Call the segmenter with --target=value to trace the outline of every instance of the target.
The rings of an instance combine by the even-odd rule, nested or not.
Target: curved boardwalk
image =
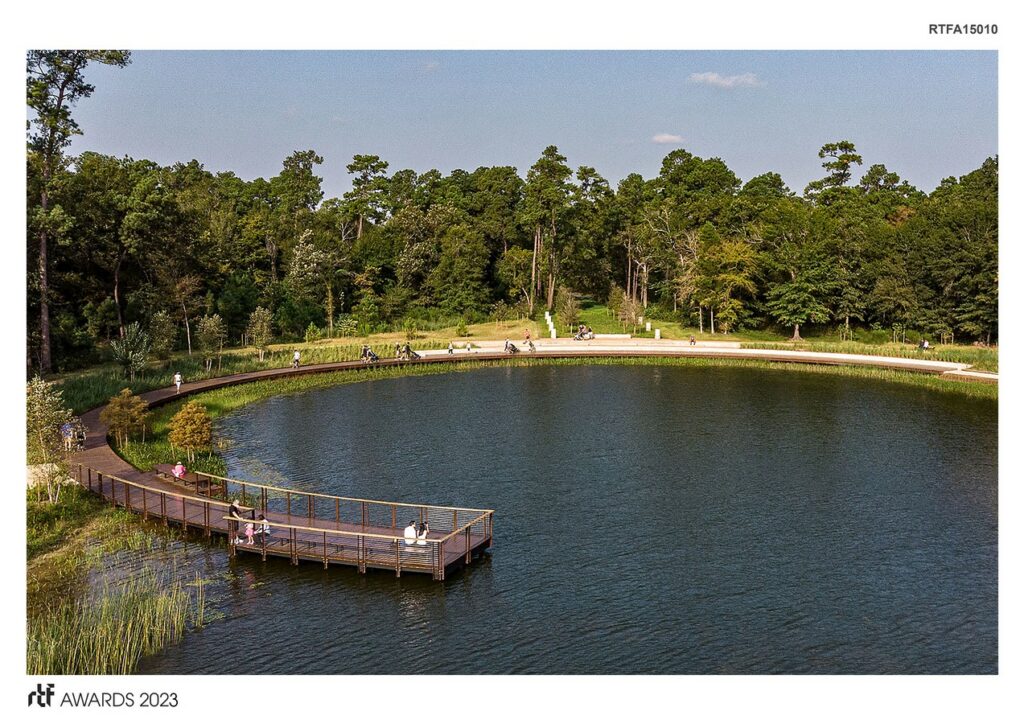
[[[227,535],[232,555],[239,551],[289,558],[293,563],[306,560],[357,566],[361,572],[369,568],[427,572],[440,581],[452,569],[470,562],[474,555],[489,547],[493,538],[493,511],[461,509],[341,498],[217,478],[220,488],[209,485],[214,476],[202,476],[206,486],[197,483],[192,491],[153,472],[140,472],[114,453],[107,443],[107,430],[99,418],[102,406],[82,415],[87,431],[84,449],[73,456],[73,467],[80,482],[114,503],[146,516],[202,530],[208,535]],[[512,357],[565,358],[590,357],[709,357],[817,364],[871,366],[995,383],[998,375],[969,370],[969,365],[934,360],[793,351],[739,349],[737,345],[689,345],[684,342],[644,340],[595,341],[540,340],[537,353],[504,354],[502,342],[482,343],[472,352],[438,350],[423,352],[417,361],[382,359],[371,366],[383,367],[466,361],[506,360]],[[199,392],[256,381],[369,367],[367,363],[351,361],[252,372],[188,383],[177,394],[172,386],[140,395],[152,408]],[[272,534],[251,544],[236,545],[229,532],[236,523],[226,518],[229,496],[257,497],[272,526]],[[407,546],[402,539],[402,525],[411,519],[428,519],[432,530],[427,546]],[[291,495],[305,502],[304,516],[291,509]],[[342,515],[342,500],[360,507],[358,514]],[[449,522],[452,511],[465,510],[472,523],[455,518]],[[286,497],[287,510],[275,510],[270,501]],[[335,515],[323,514],[324,506],[335,505]],[[384,505],[383,512],[368,514],[366,510]]]

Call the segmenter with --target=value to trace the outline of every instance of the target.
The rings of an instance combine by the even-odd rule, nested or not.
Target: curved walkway
[[[478,343],[470,353],[462,348],[450,354],[447,350],[420,351],[421,358],[413,361],[384,359],[372,364],[356,361],[319,364],[256,371],[183,384],[180,393],[176,393],[173,386],[144,393],[140,396],[153,408],[200,392],[257,381],[370,367],[383,367],[469,361],[491,361],[525,358],[631,357],[707,357],[815,364],[864,366],[912,371],[958,379],[996,383],[999,375],[971,370],[970,365],[933,360],[800,351],[741,349],[737,343],[702,343],[692,346],[685,342],[666,340],[596,340],[591,341],[539,340],[536,353],[522,352],[516,355],[505,354],[502,341]],[[90,469],[119,479],[129,486],[133,484],[179,497],[189,492],[149,471],[138,471],[114,452],[107,442],[107,427],[99,420],[103,407],[98,407],[81,416],[87,430],[84,449],[73,456],[72,463],[84,470]],[[116,487],[111,483],[109,487],[97,486],[97,492],[118,503]],[[210,532],[210,521],[206,520],[206,531]],[[185,524],[191,524],[189,517],[185,516]]]
[[[643,339],[598,341],[542,340],[536,342],[537,352],[512,355],[503,352],[503,342],[480,342],[468,354],[463,348],[449,354],[446,350],[420,351],[421,359],[408,362],[382,358],[379,362],[370,364],[359,361],[339,362],[255,371],[183,384],[180,393],[175,393],[173,385],[140,395],[152,408],[201,392],[255,381],[370,367],[407,366],[440,362],[480,361],[535,358],[626,357],[635,356],[724,358],[814,364],[859,366],[911,371],[957,379],[998,383],[998,374],[971,370],[968,364],[925,359],[784,350],[741,349],[737,344],[699,343],[693,347],[684,341]],[[120,477],[134,480],[151,474],[138,472],[107,445],[107,428],[98,419],[103,406],[83,414],[82,419],[87,428],[85,449],[74,457],[74,462]]]

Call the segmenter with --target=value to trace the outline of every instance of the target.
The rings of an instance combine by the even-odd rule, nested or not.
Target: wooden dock
[[[187,481],[178,482],[155,475],[147,483],[114,476],[80,464],[73,472],[78,483],[116,505],[151,519],[201,531],[207,536],[226,536],[231,557],[241,553],[287,558],[294,564],[304,561],[353,566],[363,573],[368,569],[393,570],[398,577],[404,572],[429,573],[436,580],[444,580],[449,573],[469,563],[493,543],[493,511],[373,500],[326,495],[197,473],[189,474]],[[405,542],[403,530],[408,521],[427,522],[430,529],[423,544]],[[253,542],[248,544],[244,528],[250,523],[257,528],[259,513],[265,512],[270,528],[269,534],[254,533]],[[230,501],[241,500],[242,518],[229,516]],[[219,490],[219,497],[192,492],[196,490]]]

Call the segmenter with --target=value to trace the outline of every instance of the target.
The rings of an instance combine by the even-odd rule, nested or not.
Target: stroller
[[[527,340],[526,344],[529,352],[534,353],[536,352],[536,348],[532,340]]]
[[[514,354],[519,352],[519,348],[512,343],[507,341],[505,348],[506,353]]]
[[[365,357],[365,361],[372,363],[379,361],[379,357],[372,349],[368,349]]]

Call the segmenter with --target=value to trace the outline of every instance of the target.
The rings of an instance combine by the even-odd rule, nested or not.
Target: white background
[[[1020,232],[1021,34],[1005,3],[987,2],[729,2],[688,4],[645,0],[611,3],[525,0],[322,3],[294,0],[288,3],[185,1],[171,3],[59,1],[5,8],[2,51],[3,113],[2,273],[3,333],[0,440],[10,476],[3,480],[5,510],[10,511],[3,527],[3,668],[1,708],[15,720],[142,721],[280,721],[282,717],[318,716],[330,721],[409,722],[420,719],[473,723],[539,721],[655,721],[860,722],[864,721],[1001,722],[1020,715],[1021,653],[1020,539],[1021,497],[1013,447],[1020,439],[1021,236]],[[26,709],[26,695],[42,680],[24,676],[24,526],[22,485],[25,335],[24,66],[26,49],[48,47],[159,49],[203,48],[524,49],[999,49],[1001,205],[1000,575],[999,676],[982,677],[877,676],[441,677],[47,677],[61,691],[177,691],[181,705],[169,711]],[[998,23],[997,36],[928,36],[928,23]]]

